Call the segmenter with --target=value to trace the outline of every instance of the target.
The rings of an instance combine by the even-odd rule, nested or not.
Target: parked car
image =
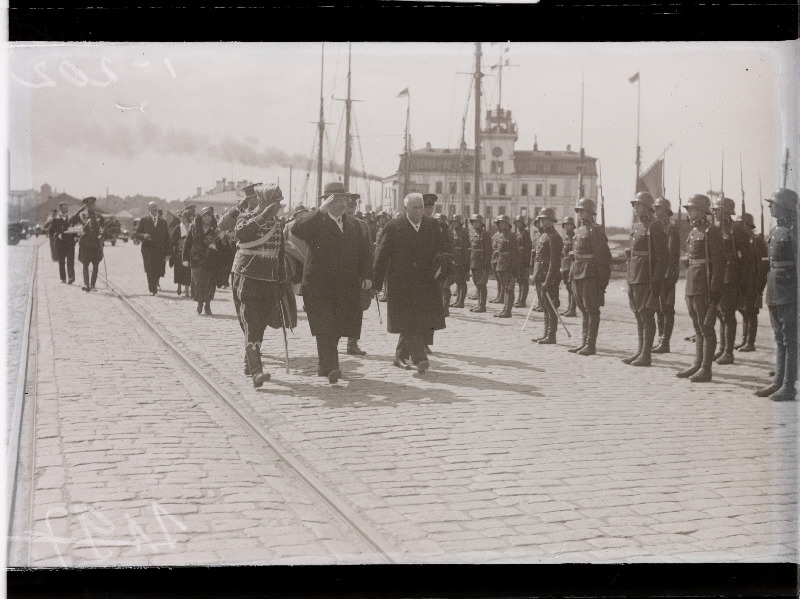
[[[17,245],[21,239],[26,239],[28,235],[27,225],[24,221],[8,222],[8,245]]]

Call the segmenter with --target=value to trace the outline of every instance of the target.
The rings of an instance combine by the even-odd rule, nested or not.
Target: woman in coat
[[[173,267],[174,281],[177,285],[177,293],[180,297],[183,285],[186,298],[190,295],[191,273],[191,269],[183,265],[182,260],[184,242],[191,228],[191,224],[188,210],[181,211],[180,223],[173,228],[171,237],[172,245],[172,250],[170,254],[170,266]]]
[[[202,210],[189,231],[184,242],[183,255],[183,265],[191,268],[191,275],[196,285],[194,298],[197,303],[197,313],[201,314],[205,306],[205,314],[211,315],[210,301],[214,298],[220,261],[217,245],[222,240],[222,234],[216,224],[212,207],[207,207]]]

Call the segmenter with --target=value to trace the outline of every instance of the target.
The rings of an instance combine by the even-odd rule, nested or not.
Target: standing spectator
[[[194,298],[197,303],[197,313],[201,314],[204,310],[206,315],[211,315],[210,301],[214,298],[216,287],[217,274],[219,267],[219,255],[217,247],[222,235],[218,228],[214,217],[213,208],[207,207],[201,210],[199,215],[191,227],[184,242],[183,255],[183,265],[191,268],[192,279],[195,283],[195,293]]]
[[[104,219],[95,209],[96,197],[87,197],[82,200],[84,206],[68,220],[68,225],[82,225],[83,229],[79,242],[79,250],[78,257],[83,266],[83,273],[84,285],[81,289],[88,292],[96,290],[95,286],[98,274],[99,263],[103,260],[103,236]],[[91,277],[89,270],[90,263],[92,267]]]
[[[165,265],[171,250],[171,245],[169,233],[166,221],[159,213],[160,212],[155,202],[149,202],[148,207],[150,215],[140,220],[134,235],[141,243],[141,251],[150,294],[155,297],[159,289],[159,279],[165,275]]]
[[[352,196],[339,181],[325,184],[324,192],[325,200],[320,207],[297,215],[290,232],[306,243],[307,251],[303,275],[302,292],[311,333],[316,339],[318,354],[318,375],[327,377],[330,383],[336,383],[342,375],[339,365],[337,344],[341,337],[360,337],[362,316],[360,297],[362,289],[371,290],[372,280],[369,240],[354,217],[346,214],[348,197]]]
[[[385,277],[388,290],[387,317],[387,328],[389,333],[399,333],[394,362],[395,367],[411,369],[404,357],[409,354],[420,375],[428,370],[429,364],[425,354],[424,340],[431,331],[445,329],[445,322],[440,287],[434,275],[444,259],[445,248],[442,235],[434,219],[424,215],[423,196],[418,193],[411,193],[404,198],[405,215],[389,222],[384,229],[375,259],[375,275],[376,289],[381,287]]]
[[[53,222],[58,216],[58,211],[54,208],[47,218],[44,225],[44,229],[48,234],[52,261],[58,261],[58,254],[56,246],[56,240],[53,228]],[[62,282],[65,282],[65,277],[61,277]]]
[[[173,268],[174,277],[174,281],[177,285],[177,296],[181,295],[182,287],[186,297],[189,297],[191,280],[191,270],[182,264],[183,245],[191,226],[188,210],[185,209],[181,212],[179,224],[173,228],[172,235],[172,246],[170,254],[170,264]]]

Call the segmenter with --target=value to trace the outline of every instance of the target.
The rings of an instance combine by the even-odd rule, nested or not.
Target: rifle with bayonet
[[[600,193],[601,202],[600,207],[601,223],[604,228],[605,226],[604,203],[604,196],[602,188],[602,179],[601,168],[599,158],[598,160],[598,189]]]

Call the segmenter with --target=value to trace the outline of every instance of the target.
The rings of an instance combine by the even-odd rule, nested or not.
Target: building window
[[[497,186],[499,187],[498,192],[499,196],[505,196],[506,194],[506,185],[505,183],[501,183]]]
[[[450,192],[450,194],[454,194],[453,195],[457,194],[457,183],[455,182],[450,182],[449,186]]]
[[[489,196],[493,194],[493,184],[491,183],[486,183],[486,195]]]
[[[504,174],[504,162],[500,161],[492,161],[490,168],[490,172],[493,174]]]
[[[498,215],[505,215],[506,213],[506,206],[504,205],[502,205],[498,207]]]
[[[465,182],[464,185],[464,193],[465,195],[469,195],[471,192],[471,183],[469,182]]]
[[[443,186],[442,182],[441,181],[437,181],[435,184],[435,193],[438,194],[442,194]]]
[[[557,185],[553,184],[551,184],[550,187],[550,197],[556,197],[557,195]]]
[[[442,212],[442,205],[440,204],[435,204],[434,209],[434,214],[437,214]]]
[[[528,194],[528,185],[529,184],[525,183],[521,185],[521,195],[523,196],[527,196]]]
[[[456,205],[451,203],[448,208],[448,213],[450,217],[454,216],[456,213]]]
[[[484,214],[486,221],[487,227],[490,227],[491,225],[493,214],[492,206],[486,206],[485,209],[485,214]]]
[[[496,174],[497,170],[496,172],[497,163],[494,161],[492,161],[490,165],[490,173],[492,174]]]
[[[543,195],[543,185],[541,184],[536,184],[536,197],[542,197]]]

